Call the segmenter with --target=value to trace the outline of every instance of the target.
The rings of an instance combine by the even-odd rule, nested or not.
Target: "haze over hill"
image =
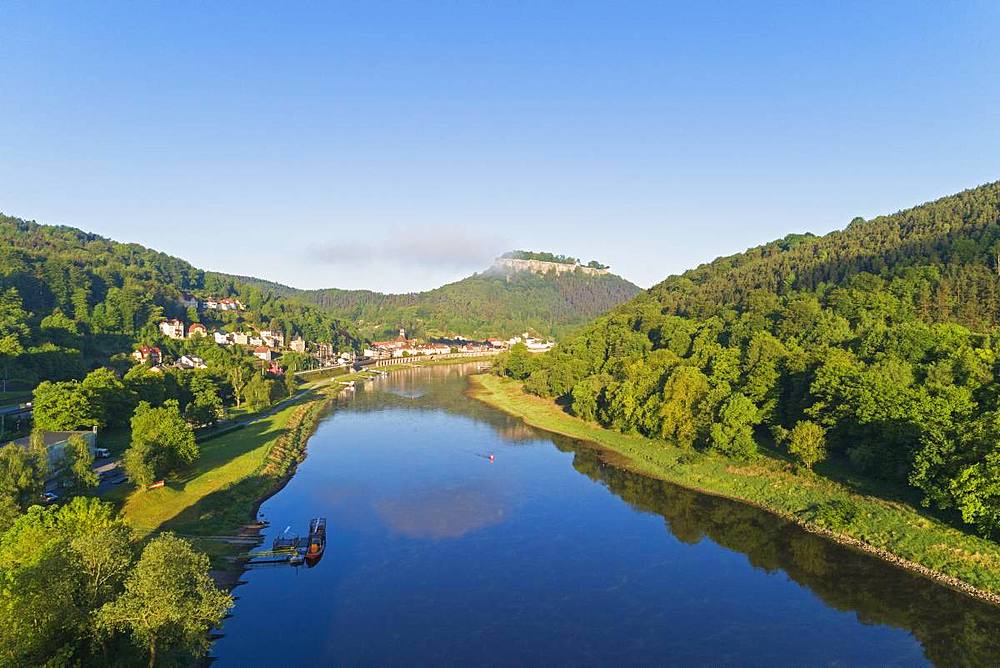
[[[292,296],[327,309],[334,316],[351,320],[362,333],[376,338],[402,327],[415,334],[483,337],[515,334],[525,330],[558,337],[637,295],[641,289],[595,261],[583,266],[574,259],[552,254],[517,251],[501,258],[484,271],[432,290],[405,294],[388,294],[365,290],[343,290],[339,289],[301,290],[271,282],[244,276],[214,275],[251,284],[284,296]]]

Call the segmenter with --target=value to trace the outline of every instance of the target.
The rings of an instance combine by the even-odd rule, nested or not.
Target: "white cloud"
[[[334,242],[314,246],[308,253],[312,260],[325,264],[340,265],[373,265],[389,263],[423,269],[448,270],[484,270],[493,259],[508,249],[505,240],[491,233],[483,233],[469,228],[428,228],[427,232],[406,231],[388,236],[384,240],[363,242],[356,241]]]

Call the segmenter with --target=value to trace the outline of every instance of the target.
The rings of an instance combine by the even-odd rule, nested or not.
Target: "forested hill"
[[[487,271],[429,291],[406,294],[386,294],[363,290],[299,290],[263,281],[254,282],[259,288],[272,290],[277,294],[294,296],[320,306],[337,316],[353,321],[365,335],[377,337],[402,327],[417,335],[458,334],[481,337],[511,335],[530,329],[540,334],[560,336],[635,296],[641,289],[624,279],[613,274],[589,275],[582,270],[553,273]],[[246,282],[246,277],[232,277]]]
[[[801,291],[823,294],[832,287],[844,285],[859,274],[870,274],[897,281],[897,294],[904,280],[909,288],[906,292],[919,318],[929,322],[958,322],[975,328],[997,324],[1000,315],[997,277],[1000,273],[1000,230],[996,227],[1000,201],[1000,183],[993,183],[894,214],[868,220],[855,218],[846,229],[818,237],[808,234],[795,234],[733,256],[721,258],[678,276],[671,277],[649,290],[649,296],[673,313],[701,317],[716,314],[727,308],[744,306],[756,289],[780,295]]]
[[[317,308],[237,281],[210,276],[182,260],[135,244],[124,244],[66,226],[48,226],[0,214],[0,377],[30,387],[38,381],[81,377],[89,368],[105,364],[112,354],[130,352],[136,342],[155,342],[159,336],[157,323],[167,317],[177,317],[189,323],[207,317],[181,305],[181,295],[189,292],[208,297],[238,297],[248,306],[247,310],[228,314],[227,325],[274,329],[347,348],[360,343],[348,324]]]
[[[775,447],[805,467],[834,465],[911,490],[915,500],[953,514],[987,535],[1000,533],[1000,364],[1000,184],[993,183],[871,221],[855,219],[846,229],[820,237],[796,234],[668,279],[580,331],[541,359],[514,355],[499,366],[509,375],[526,379],[529,391],[566,398],[575,414],[611,428],[667,439],[681,445],[747,460]],[[838,522],[850,522],[852,509],[838,509]]]

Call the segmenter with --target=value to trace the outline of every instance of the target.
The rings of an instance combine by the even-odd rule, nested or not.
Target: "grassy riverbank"
[[[200,442],[201,456],[190,469],[169,479],[163,488],[152,490],[137,490],[124,486],[116,489],[123,516],[141,537],[159,531],[173,531],[189,539],[211,556],[216,567],[231,565],[232,559],[247,550],[247,540],[255,534],[251,524],[261,503],[281,488],[305,453],[306,444],[323,410],[348,381],[360,382],[371,376],[365,372],[358,372],[314,381],[304,386],[302,392],[285,405],[264,411],[259,417],[234,430]],[[385,368],[389,372],[409,369],[426,363]],[[477,360],[456,359],[445,361],[455,364]]]
[[[123,501],[122,515],[141,537],[159,531],[170,530],[186,537],[211,556],[216,567],[228,566],[232,558],[247,550],[246,538],[252,538],[255,531],[247,526],[254,521],[259,504],[282,486],[296,463],[303,458],[306,443],[320,414],[340,386],[332,386],[306,390],[293,401],[239,429],[201,443],[201,455],[193,467],[181,475],[170,478],[164,488],[152,490],[132,490]]]
[[[640,473],[695,490],[753,504],[842,542],[1000,605],[1000,545],[960,531],[904,503],[889,501],[857,492],[843,484],[816,475],[795,472],[786,462],[772,458],[743,463],[670,445],[665,442],[614,432],[571,416],[553,402],[524,393],[520,383],[489,375],[473,376],[471,395],[538,428],[592,443],[616,455],[615,463]]]

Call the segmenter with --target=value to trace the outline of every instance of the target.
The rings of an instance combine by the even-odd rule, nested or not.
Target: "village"
[[[426,343],[422,343],[415,339],[407,338],[405,329],[401,328],[397,337],[390,340],[372,342],[363,351],[364,359],[374,360],[415,356],[463,353],[471,354],[478,353],[499,352],[519,343],[524,343],[530,352],[543,352],[552,348],[553,342],[534,338],[525,333],[507,340],[489,338],[484,341],[471,340],[459,335],[451,339],[440,339]]]
[[[271,373],[279,374],[284,371],[278,360],[286,352],[307,355],[311,361],[310,368],[361,367],[381,361],[413,357],[432,357],[444,355],[480,355],[501,352],[522,342],[531,353],[545,352],[555,345],[554,341],[535,337],[526,332],[508,339],[492,338],[477,340],[458,335],[450,338],[438,338],[427,341],[408,337],[405,328],[400,328],[396,338],[365,344],[360,356],[354,350],[335,350],[331,344],[318,341],[309,341],[297,334],[286,340],[286,334],[280,331],[248,329],[227,332],[220,329],[210,329],[201,322],[186,323],[178,318],[168,318],[159,323],[159,331],[165,338],[178,341],[205,338],[220,346],[238,346],[246,348],[252,355],[267,365]],[[192,354],[182,354],[171,362],[158,346],[140,345],[131,355],[136,362],[147,365],[152,371],[160,372],[169,366],[182,369],[206,369],[207,365],[204,359]],[[183,294],[180,301],[181,305],[196,312],[211,311],[245,311],[246,307],[241,301],[228,297],[199,299],[189,294]]]

